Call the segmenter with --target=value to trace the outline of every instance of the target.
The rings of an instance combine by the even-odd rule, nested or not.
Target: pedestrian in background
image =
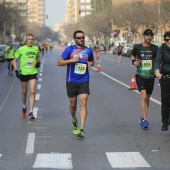
[[[96,60],[99,60],[100,56],[100,48],[99,41],[97,39],[95,46],[95,50]]]
[[[117,48],[118,53],[117,51],[118,56],[118,61],[119,63],[122,59],[122,48],[123,48],[119,42],[119,44]]]
[[[132,64],[137,68],[136,73],[136,80],[137,84],[140,94],[140,102],[141,112],[142,114],[139,119],[140,125],[143,129],[148,129],[149,125],[149,123],[147,119],[148,117],[148,109],[150,101],[150,97],[152,93],[154,86],[154,81],[155,77],[154,72],[154,63],[156,56],[158,48],[158,47],[150,42],[152,41],[154,35],[151,29],[146,29],[143,34],[143,39],[144,39],[143,43],[139,44],[134,46],[134,48],[132,52],[131,61],[132,59]]]
[[[37,68],[41,67],[40,66],[40,61],[39,52],[40,54],[39,48],[35,45],[33,45],[34,41],[34,35],[30,33],[26,35],[26,45],[23,46],[19,48],[15,54],[15,57],[13,61],[14,65],[15,73],[16,73],[16,77],[20,79],[21,83],[22,91],[22,102],[23,106],[22,109],[22,113],[21,113],[23,118],[26,118],[27,106],[26,102],[27,98],[28,86],[29,84],[30,90],[29,89],[30,94],[30,101],[29,105],[30,105],[29,109],[30,109],[28,116],[29,119],[35,119],[33,112],[34,105],[35,101],[35,89],[37,77]],[[17,62],[18,59],[20,59],[20,71],[18,71]]]
[[[6,58],[8,71],[8,75],[9,75],[13,76],[13,72],[14,68],[13,65],[13,61],[16,49],[15,48],[13,45],[12,41],[9,41],[9,43],[6,47],[4,51],[6,54]]]
[[[161,128],[162,131],[168,131],[168,126],[170,122],[169,122],[170,104],[170,31],[166,32],[165,31],[164,38],[165,43],[160,46],[158,50],[157,55],[155,62],[155,74],[158,79],[159,79],[161,90],[161,108],[162,122],[163,124]]]
[[[72,132],[79,137],[84,137],[84,131],[85,123],[88,111],[87,110],[87,105],[88,95],[90,94],[89,85],[89,76],[90,78],[89,71],[89,67],[91,67],[94,65],[94,61],[93,54],[92,50],[86,46],[84,46],[85,40],[85,36],[83,31],[79,30],[78,30],[74,32],[73,36],[75,44],[70,46],[66,48],[59,59],[58,58],[57,65],[60,66],[66,66],[67,64],[66,86],[67,90],[67,94],[69,98],[70,104],[70,106],[69,106],[72,118]],[[78,129],[78,121],[76,116],[77,104],[77,99],[79,95],[80,107],[80,118],[81,122],[80,129]]]

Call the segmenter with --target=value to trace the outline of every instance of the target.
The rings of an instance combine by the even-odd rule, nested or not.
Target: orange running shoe
[[[22,108],[22,114],[21,112],[22,118],[26,118],[26,114],[27,106],[26,108]]]

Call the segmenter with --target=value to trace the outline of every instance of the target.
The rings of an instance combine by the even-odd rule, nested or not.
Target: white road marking
[[[35,100],[39,100],[40,98],[40,94],[36,94],[35,99]]]
[[[40,72],[43,72],[43,69],[41,69]]]
[[[42,78],[39,78],[39,81],[42,81]]]
[[[65,169],[73,169],[73,167],[71,159],[72,155],[69,153],[53,153],[49,154],[48,153],[44,154],[37,154],[37,156],[33,166],[33,168],[48,168]]]
[[[15,82],[17,79],[15,78],[11,86],[8,91],[8,92],[5,97],[0,107],[0,112],[1,112],[10,94],[13,89]]]
[[[39,76],[42,76],[42,73],[39,73]]]
[[[99,73],[100,73],[114,81],[128,88],[128,89],[131,87],[122,82],[110,76],[105,73],[100,71]],[[161,102],[151,97],[150,100],[154,102],[159,105],[161,105]],[[140,94],[138,90],[132,90],[135,92],[139,94]],[[93,67],[91,68],[97,71],[97,69]]]
[[[41,84],[38,84],[37,87],[37,89],[41,89]]]
[[[34,109],[33,107],[33,113],[35,118],[37,118],[38,108],[39,107],[35,107]]]
[[[143,157],[139,152],[107,152],[106,154],[110,164],[111,164],[112,168],[134,168],[147,167],[151,167],[146,161]]]
[[[34,152],[34,145],[35,137],[35,133],[29,133],[27,141],[26,152],[28,154],[30,154]]]

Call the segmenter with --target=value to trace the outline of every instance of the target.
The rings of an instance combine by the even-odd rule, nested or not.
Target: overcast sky
[[[45,0],[45,12],[47,16],[48,14],[48,19],[46,19],[46,26],[48,26],[52,28],[53,29],[55,24],[58,22],[64,22],[66,10],[66,1],[68,0]]]

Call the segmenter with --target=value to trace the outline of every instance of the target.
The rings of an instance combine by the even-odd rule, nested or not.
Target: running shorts
[[[34,75],[21,75],[20,80],[22,82],[27,82],[32,79],[36,79],[37,81],[37,74],[32,74]]]
[[[154,82],[155,78],[146,78],[139,76],[141,75],[136,74],[135,77],[136,75],[136,81],[139,91],[140,93],[140,91],[145,89],[147,94],[150,95],[152,94],[154,86]]]
[[[67,94],[69,98],[75,97],[79,95],[80,94],[88,94],[89,96],[90,92],[89,87],[89,82],[75,83],[70,82],[66,82]]]

